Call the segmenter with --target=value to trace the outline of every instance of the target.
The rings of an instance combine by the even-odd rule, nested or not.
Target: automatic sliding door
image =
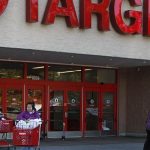
[[[80,106],[81,100],[81,91],[62,89],[50,89],[49,94],[50,99],[49,104],[49,119],[48,127],[49,125],[48,132],[49,130],[48,137],[54,137],[59,138],[65,135],[67,137],[71,137],[80,136],[82,135],[80,131],[81,127],[80,128],[81,124],[81,104]]]
[[[103,113],[102,118],[102,126],[103,134],[111,135],[116,134],[116,124],[115,120],[117,120],[116,118],[115,111],[116,113],[115,107],[116,109],[115,104],[115,100],[114,96],[115,97],[113,92],[104,92],[103,95],[103,110],[102,115]]]
[[[99,136],[99,112],[98,114],[99,110],[98,108],[99,100],[99,93],[96,91],[92,91],[92,90],[90,91],[85,91],[85,114],[84,112],[85,116],[85,130],[84,135],[87,136]]]
[[[49,131],[63,131],[63,122],[64,124],[63,117],[64,108],[63,106],[64,96],[64,92],[60,90],[50,90],[49,95],[50,93],[50,98],[49,119],[50,123],[49,121]]]
[[[86,92],[86,130],[91,131],[98,130],[98,93],[96,92]]]
[[[28,97],[27,102],[32,102],[32,100],[35,104],[35,107],[37,111],[38,111],[42,119],[43,115],[42,117],[43,110],[42,109],[43,95],[43,89],[42,89],[39,87],[40,88],[36,87],[35,88],[33,87],[29,88],[28,89]]]
[[[68,98],[67,113],[68,113],[67,118],[67,131],[80,131],[80,122],[81,116],[80,118],[81,114],[80,107],[81,97],[81,93],[78,91],[68,91],[67,94]]]

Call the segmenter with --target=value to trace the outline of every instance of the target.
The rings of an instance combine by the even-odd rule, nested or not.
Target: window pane
[[[54,66],[49,66],[48,71],[48,79],[54,81],[68,81],[77,82],[81,82],[81,67],[64,66],[60,66],[56,65]]]
[[[44,78],[44,66],[39,64],[28,64],[28,65],[27,69],[28,67],[27,72],[27,78],[31,80],[43,80]]]
[[[102,127],[105,134],[106,131],[108,135],[109,134],[115,133],[114,128],[114,94],[109,92],[107,92],[104,94],[103,103],[103,122]]]
[[[91,92],[86,92],[86,130],[98,130],[98,94],[97,92],[89,91]],[[92,120],[92,124],[91,122]]]
[[[39,114],[42,119],[42,90],[38,89],[28,89],[28,102],[32,102],[32,100],[35,104],[35,107]]]
[[[23,64],[21,63],[7,62],[0,62],[0,78],[12,78],[19,79],[23,78]]]
[[[116,81],[116,70],[110,69],[102,69],[92,68],[89,68],[85,69],[85,81],[90,82],[101,83],[108,84],[115,83]]]
[[[68,118],[67,116],[68,122],[68,131],[79,131],[80,129],[80,99],[81,95],[80,92],[73,91],[69,91],[68,94]]]
[[[16,119],[17,115],[21,112],[22,102],[22,90],[20,89],[8,89],[7,92],[7,117],[11,118],[12,119]]]
[[[49,113],[50,117],[49,130],[52,131],[62,131],[63,129],[63,110],[64,112],[63,103],[64,99],[63,95],[64,95],[63,91],[55,91],[51,89],[49,93],[50,95],[50,111]]]
[[[98,83],[115,83],[116,81],[116,70],[110,69],[99,69],[97,75],[98,73],[98,77],[97,80],[98,78]]]
[[[97,82],[97,69],[85,69],[85,81],[90,82]]]

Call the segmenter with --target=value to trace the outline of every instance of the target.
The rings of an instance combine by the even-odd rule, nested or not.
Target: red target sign
[[[8,1],[10,0],[0,0],[0,15],[4,12],[8,4]]]

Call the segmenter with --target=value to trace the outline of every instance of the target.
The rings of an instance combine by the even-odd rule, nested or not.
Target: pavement
[[[41,140],[40,143],[40,150],[85,150],[83,149],[90,150],[142,150],[145,139],[146,138],[136,137],[96,137],[93,137],[89,138],[69,138],[64,140],[60,139],[49,139]],[[5,150],[5,148],[2,148],[2,150]],[[15,149],[18,150],[20,150],[20,148]],[[10,150],[12,149],[13,150],[13,148],[10,148]]]
[[[94,138],[86,138],[68,139],[63,140],[59,139],[49,139],[41,142],[41,150],[84,150],[82,149],[91,150],[141,150],[143,149],[143,145],[145,140],[145,138],[126,137],[102,137],[96,138],[92,137]]]

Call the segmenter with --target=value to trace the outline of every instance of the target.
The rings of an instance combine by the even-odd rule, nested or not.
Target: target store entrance
[[[29,101],[34,101],[35,103],[36,109],[39,113],[43,121],[42,129],[45,134],[48,138],[75,137],[83,137],[107,135],[116,135],[117,131],[117,96],[116,70],[112,69],[108,69],[70,66],[27,63],[9,62],[1,62],[0,67],[0,110],[4,113],[10,118],[15,120],[17,115],[22,111],[25,110],[25,104]]]
[[[51,87],[49,90],[49,94],[50,98],[48,112],[48,137],[54,137],[52,138],[59,137],[77,137],[100,136],[104,134],[107,135],[116,135],[117,131],[116,100],[116,90],[115,86],[111,85],[99,87],[94,87],[96,86],[90,87],[81,87],[79,86],[73,87],[73,85],[58,86],[58,88],[56,85]]]

